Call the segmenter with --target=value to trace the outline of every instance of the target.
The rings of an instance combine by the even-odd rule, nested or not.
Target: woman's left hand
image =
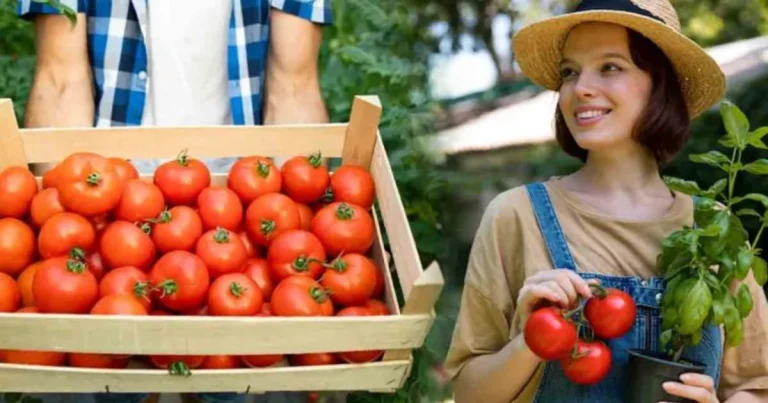
[[[686,373],[681,376],[682,383],[676,382],[666,382],[662,385],[667,393],[680,397],[691,399],[699,403],[719,403],[714,386],[714,382],[712,378],[706,375],[693,373]]]

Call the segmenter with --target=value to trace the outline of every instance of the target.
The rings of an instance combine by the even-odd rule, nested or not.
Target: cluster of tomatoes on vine
[[[390,313],[383,300],[384,274],[370,256],[376,233],[371,211],[375,193],[374,181],[366,168],[345,164],[331,173],[318,155],[292,157],[280,169],[267,157],[251,156],[238,159],[226,174],[226,183],[213,184],[207,165],[183,152],[175,159],[162,163],[150,178],[142,179],[130,161],[86,152],[71,154],[44,174],[41,189],[27,167],[10,167],[0,173],[0,298],[0,312],[145,315],[288,316],[345,316],[386,315]],[[189,368],[216,368],[273,365],[284,358],[281,354],[238,357],[150,356],[152,364],[166,369],[179,359]],[[381,356],[381,351],[365,352],[336,352],[290,356],[291,363],[301,365],[373,361]],[[70,365],[93,367],[124,367],[126,357],[90,354],[70,354]],[[48,355],[44,361],[23,352],[10,352],[0,355],[0,361],[63,366],[63,355]]]
[[[535,310],[526,321],[524,329],[524,338],[527,345],[534,354],[545,361],[558,361],[566,377],[572,382],[583,385],[593,385],[604,379],[610,370],[612,361],[610,348],[603,341],[621,337],[631,330],[635,322],[636,306],[630,295],[621,290],[613,288],[604,288],[598,284],[590,284],[593,296],[585,301],[580,294],[577,299],[576,307],[571,310],[550,306]]]

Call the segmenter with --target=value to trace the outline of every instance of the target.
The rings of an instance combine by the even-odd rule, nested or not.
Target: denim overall
[[[629,276],[613,276],[582,272],[578,271],[546,189],[542,183],[534,183],[526,186],[540,229],[555,268],[576,271],[583,279],[598,279],[603,286],[623,290],[631,296],[637,305],[637,314],[633,328],[624,337],[605,341],[612,352],[612,362],[610,371],[605,379],[595,385],[587,386],[578,385],[567,379],[557,361],[547,362],[539,387],[534,399],[534,403],[617,403],[623,401],[628,370],[628,350],[634,348],[644,348],[660,352],[659,337],[661,330],[660,305],[664,284],[662,277],[653,277],[646,279]],[[704,328],[701,343],[685,350],[682,356],[707,364],[707,374],[713,378],[717,387],[719,382],[722,353],[720,327],[710,325]]]

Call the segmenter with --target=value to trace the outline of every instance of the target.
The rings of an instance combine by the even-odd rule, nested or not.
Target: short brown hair
[[[652,88],[649,100],[636,125],[633,135],[637,141],[651,151],[659,165],[667,163],[685,146],[690,134],[690,117],[676,72],[666,55],[651,41],[635,31],[628,29],[630,54],[633,61],[639,68],[649,73],[652,79]],[[556,138],[563,151],[585,162],[588,151],[579,146],[567,126],[559,107],[555,111]]]

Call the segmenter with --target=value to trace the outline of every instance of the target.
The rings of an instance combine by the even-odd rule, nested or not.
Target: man
[[[149,125],[202,125],[221,124],[248,125],[328,122],[328,117],[319,87],[318,61],[322,26],[331,22],[330,0],[61,0],[78,14],[75,27],[51,5],[35,0],[19,0],[18,15],[35,22],[37,62],[25,118],[25,127],[69,127]],[[206,394],[199,399],[215,402],[244,401],[244,395]],[[134,402],[142,396],[126,395],[95,395],[97,401]],[[135,161],[141,172],[151,172],[160,161]],[[224,171],[231,160],[207,161],[213,171]]]

